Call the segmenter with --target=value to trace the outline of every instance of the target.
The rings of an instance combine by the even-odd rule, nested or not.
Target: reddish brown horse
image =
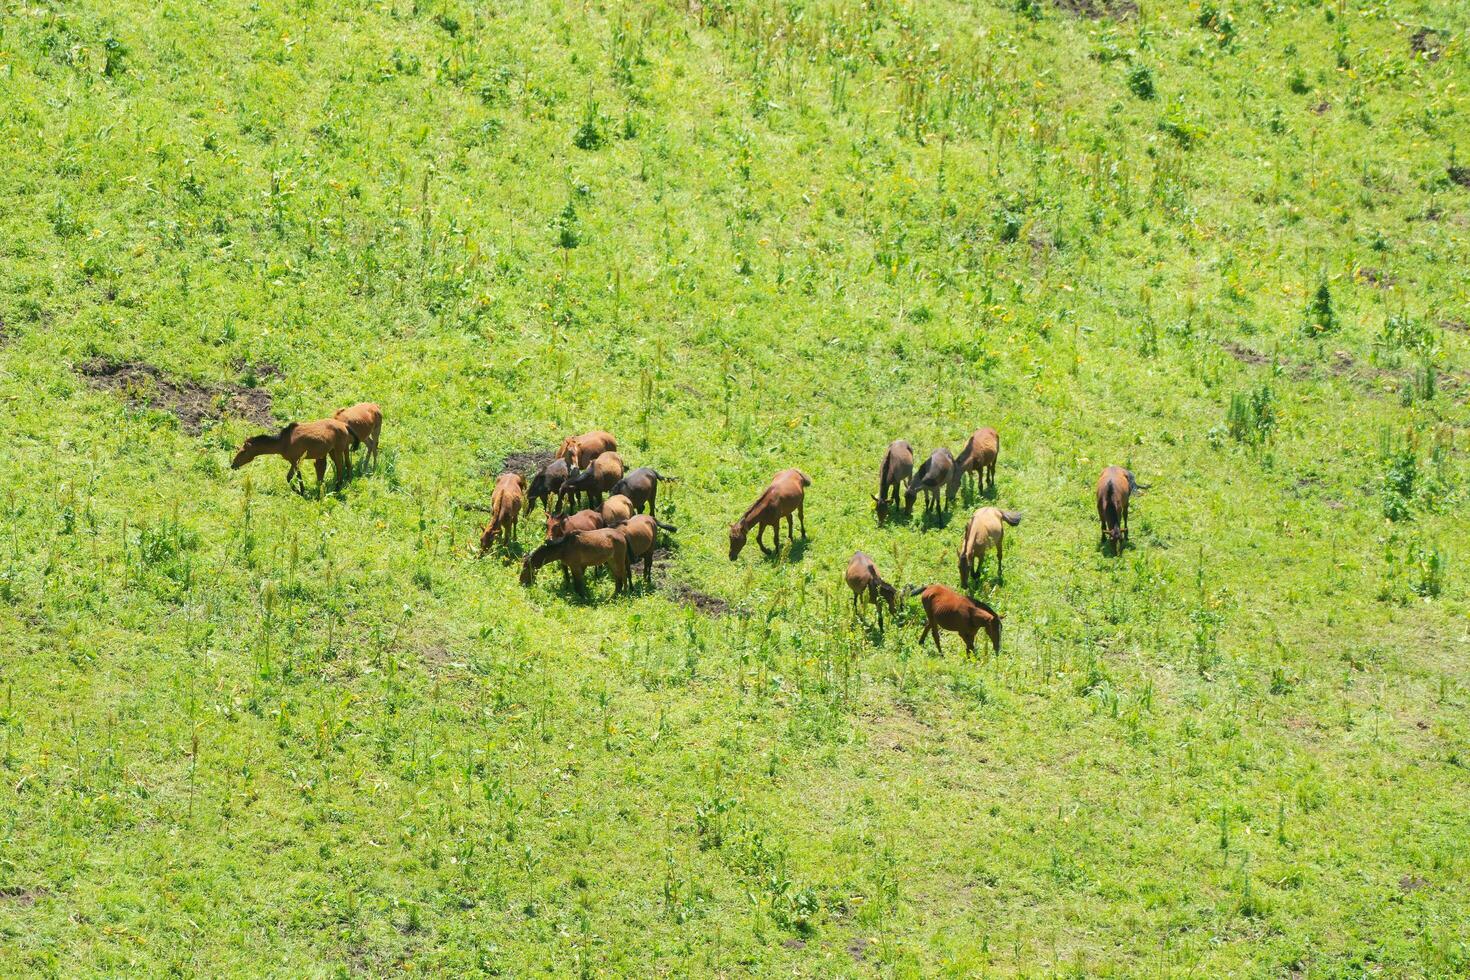
[[[995,429],[986,427],[977,429],[968,440],[957,461],[957,465],[961,480],[971,473],[976,474],[977,488],[982,493],[988,488],[993,491],[995,486],[995,470],[999,449],[999,436]]]
[[[624,468],[622,459],[616,452],[608,451],[597,456],[584,471],[573,468],[563,485],[561,497],[575,499],[585,493],[591,506],[600,506],[603,498],[623,477]]]
[[[614,437],[606,431],[595,430],[585,434],[565,439],[558,450],[557,457],[566,461],[569,465],[580,468],[586,467],[601,454],[616,451],[617,443]]]
[[[350,470],[350,431],[344,423],[334,418],[304,423],[291,422],[276,435],[262,434],[247,439],[232,461],[231,468],[236,470],[262,455],[280,455],[289,462],[286,479],[289,486],[296,479],[295,489],[305,495],[304,482],[299,465],[303,457],[314,461],[317,480],[317,490],[320,495],[328,459],[332,461],[336,485],[339,489]]]
[[[481,556],[489,551],[498,536],[503,546],[517,534],[519,521],[525,501],[525,479],[518,473],[503,473],[497,478],[491,500],[491,520],[483,532],[481,542]]]
[[[579,594],[586,598],[585,572],[589,568],[604,565],[611,567],[614,580],[614,595],[624,591],[628,583],[627,542],[622,530],[606,528],[574,532],[542,544],[523,559],[520,583],[526,586],[534,584],[536,571],[545,564],[556,560],[562,564]]]
[[[1120,553],[1124,542],[1128,540],[1128,514],[1130,497],[1135,490],[1148,489],[1147,485],[1139,484],[1130,470],[1116,466],[1109,466],[1102,471],[1096,489],[1097,509],[1102,531],[1102,544],[1111,544],[1114,555]]]
[[[801,470],[792,468],[778,472],[761,496],[729,530],[730,549],[729,557],[732,561],[737,559],[746,542],[751,527],[757,527],[756,542],[765,554],[779,554],[780,541],[779,522],[783,517],[787,520],[788,535],[794,539],[793,513],[800,518],[802,538],[807,536],[804,520],[804,490],[812,481]],[[775,548],[769,550],[762,539],[767,526],[775,529]]]
[[[333,417],[347,425],[352,438],[351,449],[356,450],[360,444],[366,446],[363,465],[376,464],[383,418],[380,407],[376,403],[362,402],[336,411]]]
[[[904,440],[897,440],[890,443],[885,453],[880,469],[880,493],[873,497],[880,524],[886,520],[890,504],[894,508],[899,508],[902,483],[911,480],[913,469],[913,458],[911,446]]]
[[[1019,512],[1007,511],[994,507],[983,507],[974,512],[967,525],[964,538],[959,553],[959,571],[961,588],[967,588],[971,578],[976,578],[983,565],[987,550],[993,546],[997,559],[997,578],[1003,582],[1003,547],[1004,525],[1018,526],[1023,516]]]
[[[919,593],[926,616],[926,623],[919,639],[922,644],[926,636],[932,633],[937,652],[941,653],[939,634],[941,628],[958,634],[965,643],[968,654],[974,654],[974,638],[982,629],[991,641],[994,652],[999,655],[1001,640],[1001,616],[988,604],[974,600],[943,585],[933,584]]]
[[[600,529],[606,525],[599,509],[585,509],[574,514],[554,513],[548,511],[546,515],[546,540],[552,540],[577,531]]]
[[[622,531],[627,542],[628,556],[630,564],[640,558],[644,560],[645,583],[651,583],[651,574],[658,530],[662,530],[671,533],[677,532],[677,527],[658,521],[651,515],[637,514],[618,524],[610,525]]]

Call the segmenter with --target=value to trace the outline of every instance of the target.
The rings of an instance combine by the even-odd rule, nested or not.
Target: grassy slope
[[[1,746],[0,968],[6,972],[471,969],[637,972],[969,972],[1456,973],[1468,967],[1465,652],[1462,392],[1407,399],[1369,370],[1407,371],[1418,355],[1374,347],[1390,313],[1428,325],[1439,371],[1467,371],[1466,336],[1432,324],[1466,317],[1468,192],[1445,177],[1453,133],[1465,131],[1465,13],[1449,2],[1386,7],[1241,4],[1227,49],[1180,4],[1122,23],[956,4],[626,10],[561,2],[508,7],[293,4],[7,6],[1,22],[0,459],[8,540],[0,566]],[[578,604],[547,578],[526,592],[507,563],[470,560],[475,514],[502,455],[596,424],[617,431],[630,459],[681,475],[668,518],[681,526],[674,574],[748,613],[711,621],[658,595]],[[914,621],[880,640],[850,623],[839,570],[859,546],[899,581],[951,580],[959,525],[873,527],[866,498],[887,440],[956,447],[978,423],[1003,432],[1000,500],[1027,513],[1009,543],[1004,656],[970,663],[917,651]],[[89,389],[71,366],[92,354],[142,359],[205,382],[241,380],[241,363],[274,362],[277,417],[310,417],[367,396],[388,414],[383,471],[317,504],[286,493],[275,465],[228,471],[244,422],[186,436],[171,418]],[[724,560],[723,526],[786,464],[811,472],[810,542],[785,563]],[[1136,506],[1133,550],[1117,561],[1096,552],[1090,481],[1115,460],[1156,485]],[[1222,433],[1229,396],[1270,382],[1281,421],[1268,448],[1250,451]],[[1384,521],[1384,441],[1411,433],[1421,483],[1405,521]],[[1300,332],[1306,299],[1327,276],[1341,329],[1319,342]],[[1440,61],[1413,58],[1407,35],[1422,23],[1454,36]],[[1129,94],[1129,59],[1154,71],[1156,100]],[[1226,339],[1281,358],[1282,370],[1232,360]],[[1429,599],[1424,554],[1450,559],[1439,595]],[[601,147],[574,146],[590,104]],[[556,247],[570,201],[578,247]],[[1396,277],[1389,290],[1362,282],[1364,266]]]

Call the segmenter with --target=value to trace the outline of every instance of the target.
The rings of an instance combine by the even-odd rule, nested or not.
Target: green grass
[[[1466,10],[1453,2],[1144,4],[1139,18],[1088,20],[1047,2],[543,3],[86,3],[0,6],[0,974],[293,974],[380,973],[1451,976],[1470,970],[1466,547],[1470,186]],[[663,591],[577,601],[550,569],[522,590],[512,562],[472,557],[501,457],[594,426],[616,432],[627,460],[679,476],[659,515],[680,527],[669,575],[731,604],[730,616],[705,616]],[[965,515],[876,527],[869,499],[888,440],[957,449],[979,424],[1000,430],[999,503],[1026,515],[1006,536],[1006,585],[981,590],[1007,617],[1002,655],[968,662],[951,634],[942,659],[918,647],[914,610],[882,637],[851,621],[842,568],[862,548],[896,584],[950,582]],[[227,414],[193,436],[140,392],[95,390],[75,368],[92,357],[145,361],[179,380],[266,387],[282,422],[371,398],[385,407],[382,467],[318,502],[286,489],[279,459],[230,472],[230,454],[255,427]],[[780,561],[726,558],[725,526],[787,465],[809,472],[808,540]],[[1116,560],[1098,549],[1092,482],[1112,462],[1154,486],[1134,502],[1132,547]]]

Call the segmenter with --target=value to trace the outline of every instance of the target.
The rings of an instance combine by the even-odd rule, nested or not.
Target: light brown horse
[[[630,564],[640,558],[644,559],[644,571],[645,583],[651,583],[651,575],[658,530],[673,533],[677,531],[677,527],[658,521],[651,515],[638,514],[617,525],[609,524],[623,532],[627,543]]]
[[[883,603],[887,604],[890,614],[896,614],[898,591],[895,587],[883,580],[870,556],[862,552],[856,552],[850,560],[845,572],[846,583],[853,593],[853,613],[858,614],[860,595],[877,608],[878,623],[880,631],[884,628],[883,615]]]
[[[1102,531],[1102,544],[1111,544],[1114,555],[1121,552],[1123,544],[1128,538],[1128,517],[1130,497],[1135,490],[1148,489],[1147,485],[1139,484],[1130,470],[1116,466],[1109,466],[1102,471],[1097,484],[1096,493],[1097,509]]]
[[[974,654],[974,637],[983,629],[991,642],[995,653],[999,655],[1001,642],[1001,617],[992,607],[985,603],[974,600],[941,584],[933,584],[919,593],[926,616],[926,622],[919,639],[921,646],[927,634],[932,634],[937,652],[942,653],[939,636],[941,628],[958,634],[965,643],[968,654]]]
[[[579,436],[565,438],[558,451],[557,457],[566,461],[569,465],[580,468],[586,467],[601,454],[616,451],[617,443],[614,437],[606,431],[595,430]]]
[[[963,449],[957,461],[957,466],[961,480],[970,473],[976,474],[977,490],[982,493],[988,488],[993,492],[995,485],[995,470],[999,449],[999,436],[995,429],[986,427],[975,430]]]
[[[625,590],[628,582],[627,540],[623,532],[617,529],[601,528],[596,530],[576,531],[541,545],[523,559],[520,581],[525,587],[534,584],[536,571],[548,562],[557,561],[562,564],[579,594],[587,596],[585,574],[588,568],[607,565],[613,573],[615,595]]]
[[[517,473],[503,473],[497,478],[491,498],[491,520],[483,532],[481,540],[481,555],[487,554],[498,535],[504,547],[512,538],[518,538],[518,524],[525,502],[525,478]]]
[[[602,503],[600,510],[605,526],[612,526],[627,520],[632,517],[635,512],[631,499],[622,494],[613,494]]]
[[[595,509],[585,509],[572,514],[546,512],[546,540],[552,540],[574,532],[603,528],[605,524],[600,511]]]
[[[562,487],[562,497],[575,499],[580,494],[586,494],[590,505],[594,507],[600,506],[604,495],[614,487],[623,477],[624,467],[621,457],[615,451],[608,451],[597,456],[585,470],[573,468]]]
[[[994,547],[997,559],[997,579],[1003,583],[1003,548],[1004,524],[1018,526],[1023,516],[1019,512],[1003,510],[995,507],[981,507],[974,512],[967,525],[959,554],[959,571],[961,588],[968,588],[970,578],[977,578],[988,549]]]
[[[873,496],[879,522],[883,523],[887,517],[891,498],[891,506],[897,509],[900,505],[900,496],[902,484],[911,479],[913,471],[912,449],[908,442],[900,439],[889,443],[880,468],[880,494]]]
[[[291,422],[276,435],[262,434],[248,438],[232,460],[231,469],[237,469],[262,455],[280,455],[289,462],[286,481],[290,486],[294,476],[298,492],[305,495],[304,482],[299,465],[302,458],[311,459],[315,465],[318,495],[320,495],[328,459],[332,461],[336,485],[339,489],[350,471],[350,432],[345,424],[335,419],[324,419],[305,423]]]
[[[350,449],[355,450],[360,444],[366,446],[363,465],[376,464],[383,418],[380,407],[376,403],[362,402],[336,411],[333,417],[347,425],[352,437]]]
[[[802,538],[807,537],[804,521],[804,489],[811,484],[810,478],[798,469],[792,468],[778,472],[761,496],[729,530],[730,549],[729,557],[732,561],[737,559],[746,542],[751,527],[757,527],[756,542],[764,553],[773,555],[779,553],[780,541],[779,522],[783,517],[787,520],[788,536],[794,538],[793,513],[800,518]],[[766,527],[773,527],[775,531],[775,548],[769,550],[762,541]]]

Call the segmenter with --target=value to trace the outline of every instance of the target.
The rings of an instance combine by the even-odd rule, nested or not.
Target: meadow
[[[1470,276],[1470,8],[1447,0],[704,0],[607,2],[0,0],[0,975],[238,975],[1445,976],[1470,974],[1470,620],[1466,603]],[[677,525],[652,587],[615,599],[605,578],[582,601],[550,570],[522,589],[514,556],[475,556],[492,481],[501,470],[591,427],[614,431],[625,459],[680,478],[659,493],[659,518]],[[895,584],[957,583],[955,550],[971,506],[877,526],[871,499],[889,440],[955,449],[981,424],[1001,432],[996,502],[1025,516],[1006,536],[1006,580],[977,590],[1006,617],[1000,655],[920,648],[913,604],[883,631],[852,615],[842,567],[861,548]],[[384,406],[381,464],[318,499],[288,490],[278,458],[228,468],[244,437],[362,400]],[[805,539],[780,555],[727,558],[726,526],[788,465],[808,472]],[[1092,485],[1106,464],[1129,465],[1151,489],[1133,500],[1131,545],[1117,558],[1099,548]]]

